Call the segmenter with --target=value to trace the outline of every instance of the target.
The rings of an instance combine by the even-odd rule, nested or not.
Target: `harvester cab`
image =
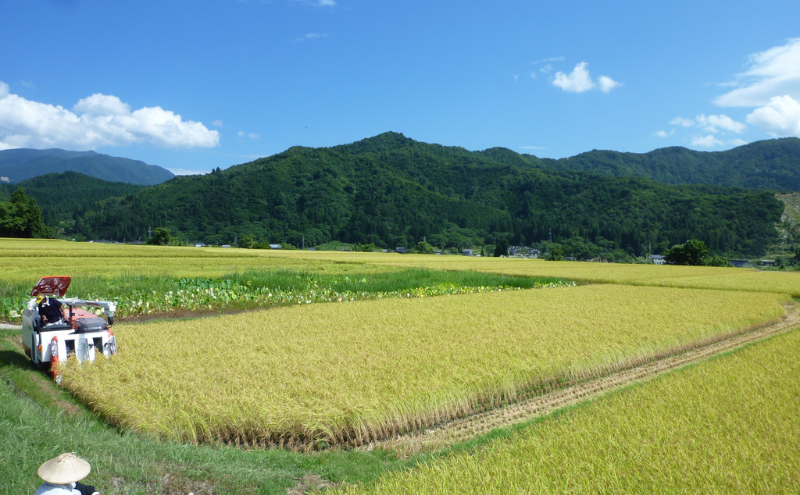
[[[42,277],[31,291],[31,297],[22,313],[22,340],[26,355],[40,368],[48,368],[52,378],[59,379],[59,363],[64,362],[73,353],[80,362],[94,360],[99,353],[107,357],[117,353],[116,339],[110,328],[114,321],[116,303],[111,301],[86,300],[77,298],[64,298],[71,281],[71,277],[63,276]],[[48,304],[52,298],[61,303],[59,309],[63,318],[49,324],[40,313],[41,303]],[[102,308],[103,318],[84,308]]]

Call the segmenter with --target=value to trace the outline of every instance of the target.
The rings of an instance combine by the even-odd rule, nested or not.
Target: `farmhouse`
[[[396,252],[402,254],[406,254],[408,251],[407,247],[396,247]]]
[[[465,256],[473,256],[473,250],[471,249],[463,249],[462,251],[462,255]]]
[[[269,244],[269,247],[272,249],[280,249],[282,248],[281,244]]]
[[[649,255],[652,260],[653,264],[658,265],[663,265],[665,264],[665,260],[663,256],[661,255]]]

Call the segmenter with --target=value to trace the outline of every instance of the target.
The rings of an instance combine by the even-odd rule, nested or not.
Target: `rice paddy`
[[[800,493],[800,362],[797,358],[800,347],[800,331],[794,331],[711,361],[665,375],[637,387],[612,394],[590,404],[568,410],[514,432],[508,432],[477,451],[455,453],[414,470],[384,475],[376,484],[346,487],[335,493],[348,494],[557,493]]]
[[[572,379],[581,378],[642,362],[658,355],[780,318],[787,297],[775,294],[600,285],[398,300],[363,301],[347,305],[308,305],[202,319],[115,326],[121,354],[89,365],[70,362],[64,371],[63,385],[113,424],[162,437],[192,441],[313,448],[334,445],[355,445],[502,404]]]
[[[177,278],[218,277],[250,271],[271,270],[285,270],[341,275],[391,272],[406,268],[482,272],[524,277],[556,277],[583,282],[686,288],[717,289],[737,291],[784,293],[800,298],[800,272],[708,267],[568,262],[547,262],[539,260],[453,256],[403,255],[392,253],[356,253],[321,251],[298,251],[120,245],[44,240],[0,239],[0,254],[6,263],[2,280],[10,282],[37,280],[43,273],[91,277],[157,276]]]

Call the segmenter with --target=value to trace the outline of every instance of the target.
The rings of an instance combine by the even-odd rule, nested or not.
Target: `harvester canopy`
[[[49,276],[47,277],[42,277],[33,288],[30,295],[34,298],[40,295],[45,296],[50,296],[63,297],[67,292],[72,278],[68,276]]]

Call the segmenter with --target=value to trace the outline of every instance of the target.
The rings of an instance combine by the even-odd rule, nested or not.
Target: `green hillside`
[[[148,185],[158,184],[173,178],[174,174],[161,167],[147,164],[141,161],[100,154],[93,151],[77,152],[58,149],[37,150],[33,149],[12,149],[0,151],[0,176],[8,177],[14,184],[42,175],[72,171],[111,182],[123,182],[131,184]]]
[[[393,132],[347,145],[318,149],[295,147],[276,155],[202,176],[177,177],[166,183],[146,188],[122,198],[111,198],[82,216],[83,224],[92,228],[86,235],[120,240],[144,237],[149,228],[164,226],[188,240],[223,244],[248,235],[259,241],[299,243],[304,237],[306,246],[335,241],[370,243],[385,247],[410,246],[423,240],[440,247],[457,248],[495,242],[506,237],[514,245],[546,240],[551,232],[554,242],[579,237],[610,248],[619,247],[640,255],[651,244],[655,252],[693,237],[704,240],[714,252],[760,253],[778,237],[774,226],[784,210],[781,202],[768,192],[709,186],[672,186],[637,177],[612,177],[584,172],[552,170],[536,158],[501,149],[471,152],[461,148],[422,143]]]
[[[74,172],[64,172],[45,175],[26,180],[18,184],[0,186],[0,201],[6,201],[17,188],[22,188],[27,195],[35,199],[42,212],[45,223],[51,227],[61,227],[76,235],[84,235],[89,233],[83,224],[82,218],[86,211],[96,207],[98,202],[116,196],[123,196],[137,192],[145,186],[136,185],[119,182],[109,182]]]
[[[669,147],[642,154],[595,150],[559,160],[547,159],[542,160],[546,165],[561,170],[579,170],[615,176],[630,176],[647,177],[660,182],[671,184],[703,184],[765,189],[775,191],[800,191],[800,138],[784,138],[756,142],[726,151],[716,152],[699,152],[680,147]]]

